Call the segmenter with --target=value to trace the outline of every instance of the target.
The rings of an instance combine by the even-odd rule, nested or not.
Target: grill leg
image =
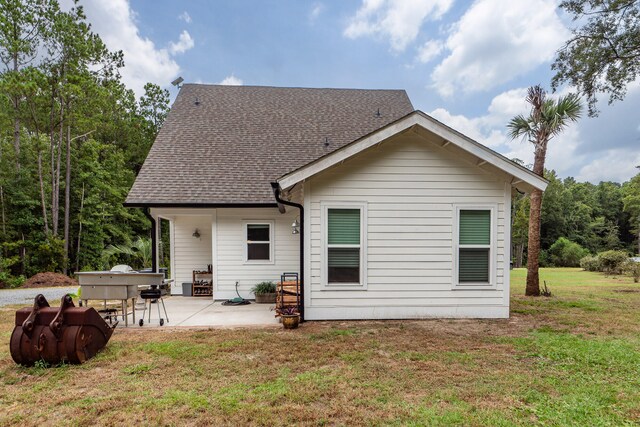
[[[156,303],[158,313],[159,323],[160,321],[161,317],[160,306],[160,305],[157,300]]]
[[[146,300],[142,300],[144,301],[144,307],[143,312],[141,318],[143,321],[146,312],[147,306],[147,302]]]
[[[169,323],[169,319],[166,311],[166,307],[165,307],[163,299],[161,298],[160,300],[162,303],[165,314],[166,319],[167,323]]]

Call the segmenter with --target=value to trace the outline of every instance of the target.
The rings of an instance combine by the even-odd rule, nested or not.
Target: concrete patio
[[[222,327],[245,326],[271,326],[280,324],[275,316],[274,304],[256,304],[252,300],[251,304],[238,306],[228,306],[222,305],[222,301],[213,301],[211,298],[173,296],[163,298],[170,322],[166,323],[166,317],[164,327]],[[159,327],[157,304],[151,304],[151,322],[149,322],[149,310],[145,315],[143,328]],[[129,317],[129,328],[140,328],[138,322],[143,313],[142,309],[137,308],[142,306],[137,303],[136,312],[136,321],[134,325],[131,314]],[[164,312],[160,303],[161,317],[165,317]],[[124,322],[121,321],[118,327],[124,327]]]

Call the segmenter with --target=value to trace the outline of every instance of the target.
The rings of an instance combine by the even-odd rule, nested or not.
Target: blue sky
[[[248,1],[91,0],[81,0],[89,21],[111,49],[124,50],[126,67],[122,72],[125,83],[139,94],[146,80],[170,89],[173,97],[178,91],[168,83],[180,75],[188,82],[223,84],[318,87],[393,88],[406,90],[414,106],[508,157],[532,161],[532,147],[526,142],[509,140],[504,127],[512,116],[527,111],[523,99],[527,87],[539,83],[548,88],[552,74],[550,67],[555,51],[568,36],[571,22],[558,8],[555,0],[506,1],[502,0],[356,0],[314,1],[290,0]],[[547,163],[563,177],[570,176],[594,182],[605,180],[625,181],[638,172],[635,168],[640,162],[640,82],[630,86],[627,100],[609,107],[603,97],[601,117],[593,119],[586,117],[551,142]]]

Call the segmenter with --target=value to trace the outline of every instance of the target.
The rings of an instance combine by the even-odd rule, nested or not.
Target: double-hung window
[[[244,221],[243,226],[246,240],[245,249],[245,262],[250,263],[269,263],[273,262],[273,239],[274,225],[273,221]]]
[[[361,205],[330,205],[324,206],[325,230],[325,259],[324,264],[326,282],[326,286],[349,287],[363,288],[365,284],[365,246],[364,242],[365,228],[365,206]]]
[[[460,287],[487,287],[492,285],[494,250],[493,221],[494,223],[494,207],[480,207],[476,208],[458,207],[457,212],[457,240],[456,244],[457,274],[455,284]]]

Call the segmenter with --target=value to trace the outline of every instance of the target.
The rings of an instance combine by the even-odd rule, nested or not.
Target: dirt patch
[[[613,291],[615,292],[620,293],[640,293],[640,289],[617,289]]]
[[[62,274],[50,272],[46,272],[42,273],[39,273],[33,276],[26,281],[22,287],[25,288],[60,287],[69,287],[78,286],[77,280]]]

